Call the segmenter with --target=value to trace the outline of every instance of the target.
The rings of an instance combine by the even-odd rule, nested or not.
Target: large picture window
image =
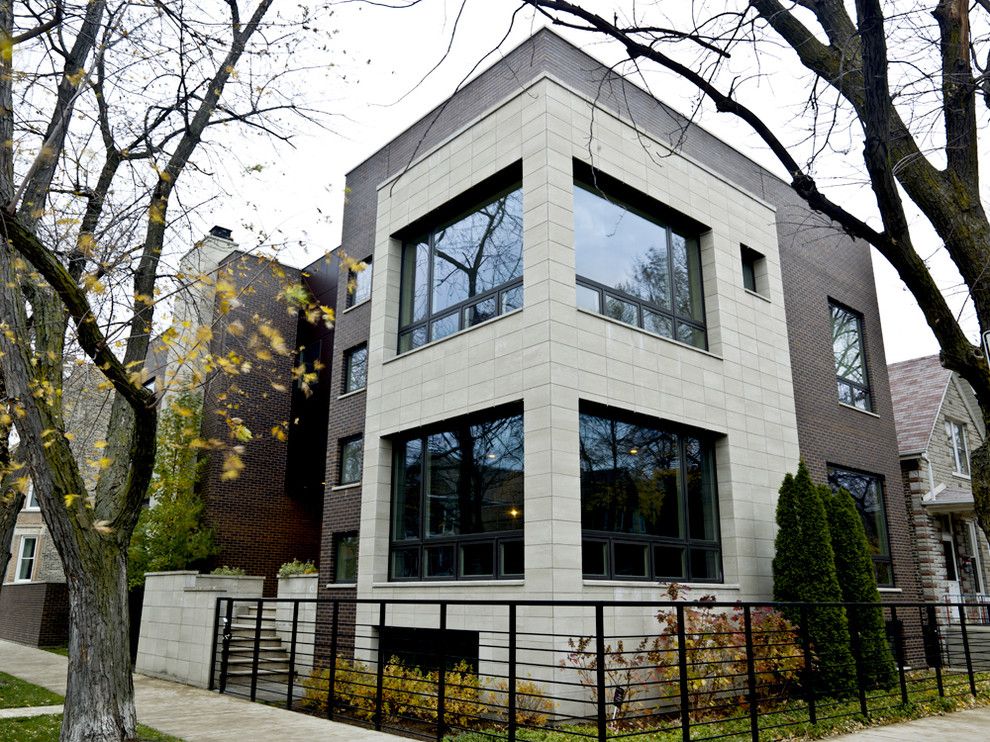
[[[401,353],[455,333],[522,306],[523,242],[522,187],[518,183],[480,197],[474,205],[435,226],[428,227],[403,244],[398,350]]]
[[[830,302],[833,348],[835,363],[838,393],[840,402],[868,411],[873,410],[867,374],[863,340],[862,316],[834,302]]]
[[[583,533],[582,555],[584,578],[664,580],[719,581],[722,577],[713,448],[709,438],[695,433],[669,428],[645,417],[616,414],[593,408],[580,414],[580,442],[582,523]]]
[[[517,578],[523,576],[523,423],[521,414],[503,414],[496,417],[466,418],[446,423],[422,435],[396,440],[394,446],[390,572],[392,580],[490,578]]]
[[[637,207],[620,199],[619,189],[628,197],[634,195],[603,175],[585,173],[586,168],[576,165],[576,178],[574,186],[574,236],[575,240],[578,306],[667,337],[704,349],[707,345],[698,227],[685,229],[672,226],[658,217],[662,207],[640,194]]]
[[[877,475],[829,466],[828,475],[829,486],[835,491],[845,488],[852,496],[863,521],[875,569],[878,586],[893,586],[893,576],[886,521],[882,481]]]

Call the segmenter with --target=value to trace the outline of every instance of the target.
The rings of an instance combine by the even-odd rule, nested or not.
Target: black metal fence
[[[540,729],[543,740],[646,736],[658,740],[767,739],[803,731],[847,717],[885,713],[917,702],[944,706],[950,699],[990,693],[990,626],[986,606],[959,603],[817,604],[610,601],[540,601],[252,599],[217,599],[210,688],[334,719],[427,739],[526,739],[528,729]],[[844,650],[827,649],[815,639],[827,611],[844,616],[850,641]]]

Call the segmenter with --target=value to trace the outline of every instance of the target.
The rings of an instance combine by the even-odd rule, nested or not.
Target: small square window
[[[368,257],[359,263],[355,270],[348,271],[347,298],[346,305],[348,309],[370,298],[373,271],[372,270],[372,258]]]
[[[21,539],[19,553],[16,568],[16,581],[30,581],[33,576],[36,558],[37,544],[37,537],[31,536],[23,536]]]
[[[765,284],[766,280],[766,272],[765,257],[760,253],[742,244],[740,249],[743,281],[743,285],[747,290],[763,295],[767,293]]]
[[[344,393],[355,391],[365,388],[367,379],[367,369],[368,351],[366,345],[360,345],[345,351],[344,374]]]
[[[357,579],[358,537],[357,533],[347,533],[334,535],[335,546],[334,559],[334,582],[339,583],[354,583]]]
[[[358,436],[342,441],[340,449],[340,471],[339,484],[343,485],[361,482],[363,463],[363,437]]]

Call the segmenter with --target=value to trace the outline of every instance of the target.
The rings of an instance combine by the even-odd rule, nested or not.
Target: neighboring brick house
[[[686,582],[726,600],[769,597],[777,489],[802,456],[817,480],[852,489],[866,525],[883,596],[908,600],[920,598],[908,511],[904,504],[895,430],[869,247],[844,235],[801,202],[788,185],[548,30],[532,37],[348,174],[341,249],[369,267],[358,274],[339,273],[321,565],[321,597],[509,599],[664,599],[663,581]],[[396,608],[389,621],[402,626],[436,626],[434,612]],[[353,538],[360,534],[356,592],[336,578],[335,562],[352,563]],[[548,634],[574,630],[550,619]]]
[[[975,396],[970,386],[956,373],[943,368],[937,354],[889,365],[889,370],[907,506],[913,519],[916,555],[924,600],[985,599],[990,590],[990,544],[976,522],[970,476],[970,452],[983,442],[986,433]]]

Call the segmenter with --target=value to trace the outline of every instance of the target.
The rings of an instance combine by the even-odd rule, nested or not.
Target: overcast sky
[[[423,81],[445,50],[460,0],[425,0],[417,7],[398,10],[351,2],[340,3],[334,15],[339,51],[326,75],[313,75],[310,93],[314,102],[334,114],[331,131],[301,128],[293,149],[254,143],[224,165],[216,175],[226,180],[230,197],[213,203],[201,214],[205,229],[214,223],[233,228],[235,238],[247,247],[259,230],[271,235],[271,241],[291,243],[281,257],[291,264],[302,265],[339,244],[345,173],[451,94],[475,64],[482,70],[501,58],[498,51],[483,62],[485,53],[496,48],[509,30],[514,0],[468,0],[449,57]],[[937,352],[937,346],[915,303],[887,263],[874,252],[874,265],[888,363]],[[746,102],[783,130],[806,97],[806,81],[776,75],[753,88]],[[781,175],[775,160],[737,120],[707,108],[698,119],[705,128]],[[816,172],[827,193],[862,217],[870,216],[857,207],[871,202],[873,195],[849,184],[841,169]],[[656,71],[647,80],[653,92],[673,107],[688,113],[694,102],[694,89],[672,75]],[[619,51],[586,34],[565,31],[560,33],[594,56],[611,64]],[[508,52],[543,24],[533,22],[531,14],[521,13],[500,52]],[[947,262],[936,259],[935,272],[942,286],[951,286],[959,280]],[[585,5],[610,14],[615,3],[593,0]],[[963,314],[966,328],[977,334],[971,311]],[[782,69],[793,70],[796,63],[781,52]],[[858,147],[845,157],[859,158]],[[938,244],[932,239],[928,253],[934,252]],[[963,304],[957,295],[954,306]]]

